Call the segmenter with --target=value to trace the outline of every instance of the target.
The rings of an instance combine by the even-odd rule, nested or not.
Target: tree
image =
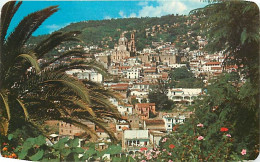
[[[203,87],[204,85],[201,79],[197,78],[195,78],[193,73],[189,71],[186,67],[180,67],[182,68],[177,68],[169,72],[169,73],[171,80],[169,84],[166,85],[171,88],[173,87],[180,88],[194,88]]]
[[[241,83],[234,73],[228,74],[224,74],[217,79],[210,81],[211,85],[207,87],[207,95],[203,96],[203,99],[198,101],[191,109],[195,113],[184,124],[177,129],[178,134],[170,136],[167,143],[161,142],[161,149],[165,149],[170,144],[176,145],[173,151],[173,156],[177,159],[187,160],[196,159],[202,161],[226,161],[233,160],[237,161],[243,159],[254,159],[258,156],[259,148],[259,95],[258,82],[259,73],[258,69],[259,51],[259,10],[255,4],[251,2],[239,1],[222,1],[220,0],[205,7],[191,12],[199,17],[199,23],[207,36],[209,43],[206,47],[206,50],[215,51],[225,51],[226,55],[225,65],[235,63],[240,66],[241,64],[240,72],[244,73],[247,79],[245,83]]]
[[[177,159],[190,160],[195,158],[204,161],[216,161],[214,160],[225,161],[247,159],[252,159],[256,158],[258,149],[256,138],[258,132],[257,128],[258,124],[254,122],[254,118],[248,116],[256,115],[251,107],[256,105],[254,99],[248,99],[257,91],[252,89],[249,82],[240,87],[230,82],[231,77],[230,74],[226,74],[211,82],[212,84],[207,87],[207,95],[203,96],[203,100],[198,100],[191,110],[194,114],[182,125],[181,124],[177,130],[178,134],[174,134],[171,138],[170,136],[168,144],[161,143],[161,149],[166,148],[171,143],[176,146],[172,156]],[[241,155],[242,149],[246,149],[247,155]]]
[[[172,80],[179,80],[183,79],[190,78],[194,75],[189,71],[188,70],[186,67],[180,67],[182,68],[177,68],[172,71],[169,72],[170,76]]]
[[[156,109],[157,111],[170,110],[174,107],[174,103],[173,101],[168,99],[168,96],[164,93],[158,90],[154,90],[156,91],[151,91],[148,95],[148,96],[150,103],[155,103],[156,107]]]
[[[26,43],[36,29],[50,16],[59,10],[55,5],[30,14],[23,19],[9,36],[6,36],[9,25],[12,19],[22,2],[10,1],[3,6],[1,16],[1,39],[0,43],[1,55],[0,62],[1,68],[0,79],[0,131],[2,135],[6,135],[10,132],[15,130],[23,125],[30,125],[39,129],[39,131],[43,131],[40,127],[44,121],[53,119],[66,122],[82,128],[93,137],[97,139],[97,136],[88,126],[81,123],[81,120],[88,120],[94,123],[98,126],[103,129],[110,135],[112,140],[116,140],[114,136],[107,128],[104,119],[117,118],[121,118],[116,108],[109,102],[108,97],[114,95],[108,90],[106,90],[100,85],[90,81],[80,81],[67,75],[65,71],[71,69],[94,69],[101,73],[105,72],[104,68],[94,61],[74,61],[64,64],[58,64],[56,63],[72,56],[82,57],[82,50],[75,50],[66,52],[62,54],[57,58],[49,60],[45,63],[39,64],[37,60],[44,58],[45,55],[53,49],[64,42],[73,41],[79,41],[78,36],[81,32],[75,31],[66,33],[58,32],[53,33],[46,39],[37,44],[37,46],[32,49],[25,48]],[[51,65],[56,64],[56,66]]]
[[[207,38],[211,38],[205,49],[211,51],[224,51],[226,56],[225,65],[233,64],[237,64],[239,68],[239,72],[246,77],[246,82],[240,90],[240,96],[237,100],[240,101],[241,106],[239,110],[243,109],[244,113],[240,113],[234,108],[229,108],[229,114],[232,115],[233,120],[240,120],[241,125],[239,125],[234,121],[230,122],[235,125],[235,130],[243,130],[243,136],[239,136],[240,140],[248,138],[252,140],[245,143],[250,151],[255,150],[254,149],[255,145],[259,145],[259,87],[259,76],[259,8],[255,3],[246,1],[229,1],[219,0],[203,8],[192,11],[191,13],[199,17],[199,22],[203,30],[206,34]],[[250,152],[250,159],[256,158],[256,153]],[[248,99],[248,101],[240,99],[240,97]],[[247,93],[250,88],[252,90],[250,94]],[[251,132],[248,127],[255,130]],[[245,106],[250,102],[250,106]],[[245,120],[250,118],[250,121]]]

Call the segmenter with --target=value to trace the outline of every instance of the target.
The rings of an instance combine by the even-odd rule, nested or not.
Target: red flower
[[[14,152],[12,155],[11,153],[12,158],[17,158],[17,156]]]
[[[7,143],[3,143],[3,146],[7,145]]]
[[[6,151],[9,149],[6,147],[5,147],[1,150]]]
[[[140,148],[140,152],[141,151],[149,150],[145,147],[141,147],[143,148]]]
[[[176,145],[170,144],[169,147],[171,149],[173,149],[175,146]]]
[[[229,131],[228,130],[228,128],[222,127],[221,127],[220,131],[223,132]]]

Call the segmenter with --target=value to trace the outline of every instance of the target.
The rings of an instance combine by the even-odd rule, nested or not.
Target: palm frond
[[[8,96],[7,96],[1,92],[0,91],[0,95],[5,106],[5,108],[7,115],[9,121],[11,117],[9,104],[8,101]]]
[[[43,68],[47,67],[51,64],[64,58],[67,57],[75,56],[82,57],[82,54],[85,52],[81,50],[71,50],[73,51],[69,51],[64,53],[57,58],[53,59],[48,62],[43,64],[42,67]]]
[[[16,99],[22,108],[24,112],[25,118],[27,121],[29,119],[29,115],[27,109],[23,103],[23,102],[18,99]]]
[[[78,100],[79,101],[74,101],[75,104],[86,110],[87,110],[87,112],[91,113],[89,114],[95,117],[96,115],[94,111],[93,112],[92,108],[89,107],[89,105],[83,102]]]
[[[0,117],[0,134],[6,136],[7,135],[9,123],[8,120],[2,117]]]
[[[56,32],[52,34],[45,40],[44,40],[37,45],[34,49],[33,51],[37,54],[37,58],[42,58],[45,54],[49,52],[59,45],[64,42],[71,41],[81,41],[76,36],[82,32],[76,31],[70,31],[72,32],[64,33],[60,32]]]
[[[8,37],[3,49],[3,57],[5,57],[5,60],[9,61],[9,62],[15,58],[21,51],[22,53],[21,49],[22,47],[25,43],[31,36],[34,31],[50,16],[58,10],[57,6],[52,6],[45,9],[30,14],[23,19],[18,25],[15,29],[10,35],[9,37]]]
[[[37,73],[40,72],[40,68],[36,58],[35,55],[25,54],[21,54],[16,57],[19,58],[20,57],[28,61],[35,69]]]
[[[46,75],[43,79],[41,83],[44,84],[60,84],[60,83],[65,86],[71,89],[71,91],[75,92],[83,101],[87,103],[91,103],[90,99],[89,98],[89,94],[86,88],[83,83],[73,78],[68,76],[67,74],[63,73],[58,73],[52,72],[54,73],[45,73],[44,76],[45,74]],[[43,76],[44,75],[42,74],[41,76]]]
[[[60,120],[67,123],[71,124],[77,127],[82,128],[85,132],[86,130],[86,133],[90,135],[92,138],[97,139],[98,139],[98,137],[96,133],[95,134],[95,130],[91,129],[90,127],[85,124],[82,123],[82,121],[78,121],[70,117],[71,118],[62,118],[58,119]]]
[[[15,2],[17,1],[11,1],[7,2],[2,8],[1,15],[1,25],[0,29],[1,41],[1,45],[3,45],[7,32],[8,29],[11,21],[14,15],[19,8],[22,3],[21,1],[17,3]]]
[[[113,131],[109,130],[107,127],[107,123],[104,122],[103,119],[94,118],[88,117],[86,117],[86,119],[96,124],[96,125],[107,133],[111,139],[112,142],[116,142],[117,140],[117,139],[114,134]]]

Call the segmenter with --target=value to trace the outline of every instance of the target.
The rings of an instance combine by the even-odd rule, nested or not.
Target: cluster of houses
[[[180,50],[176,48],[174,43],[168,42],[153,42],[153,47],[146,48],[141,51],[136,51],[135,46],[135,35],[133,31],[129,40],[122,34],[114,49],[108,50],[94,55],[97,62],[101,63],[112,77],[110,78],[104,78],[101,74],[94,70],[85,70],[73,69],[65,72],[81,80],[86,79],[101,84],[106,88],[114,91],[121,95],[122,99],[120,102],[114,98],[110,98],[110,102],[116,107],[122,116],[122,120],[118,120],[112,119],[108,122],[108,126],[120,142],[121,140],[122,152],[129,154],[134,154],[144,147],[148,149],[158,147],[160,141],[162,137],[172,132],[176,131],[177,126],[184,123],[186,119],[190,117],[191,112],[186,111],[185,106],[194,104],[195,100],[202,98],[203,92],[202,87],[194,88],[168,88],[165,95],[171,100],[185,108],[169,112],[163,112],[157,111],[155,103],[150,103],[148,96],[150,91],[160,83],[168,83],[170,79],[169,75],[169,71],[189,65],[190,70],[197,77],[202,77],[206,80],[213,76],[217,76],[225,70],[232,71],[236,71],[237,66],[224,67],[223,62],[226,56],[222,53],[218,53],[210,55],[200,50],[190,51],[187,49]],[[62,137],[67,136],[72,137],[79,136],[85,133],[83,130],[65,122],[55,121],[47,123],[57,128],[57,136]],[[110,138],[106,132],[89,121],[81,121],[88,125],[91,130],[97,133],[99,140],[94,142],[100,143],[109,142]],[[206,40],[198,38],[201,49],[206,44]],[[117,78],[116,82],[113,78]],[[147,29],[147,32],[151,31]]]

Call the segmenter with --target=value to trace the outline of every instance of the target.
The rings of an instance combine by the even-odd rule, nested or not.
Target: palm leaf
[[[89,105],[81,101],[74,101],[75,104],[88,111],[91,115],[95,117],[96,115],[94,111],[93,112],[92,108],[89,107]]]
[[[34,57],[28,54],[21,54],[16,57],[19,57],[24,58],[26,60],[35,68],[37,73],[40,72],[40,68],[36,58],[34,58],[35,56]]]
[[[2,8],[1,15],[1,25],[0,29],[1,41],[1,45],[3,45],[8,28],[13,17],[16,12],[19,8],[22,3],[21,1],[17,3],[15,2],[17,1],[11,1],[7,2]]]
[[[92,138],[97,139],[98,139],[98,137],[96,133],[95,134],[95,130],[93,130],[88,126],[87,125],[82,123],[82,122],[76,120],[70,117],[71,118],[62,118],[58,119],[60,120],[73,125],[77,127],[82,128],[85,132],[86,130],[86,133],[90,135]]]
[[[29,117],[29,115],[27,109],[23,103],[21,103],[23,102],[18,99],[16,99],[22,108],[24,112],[25,118],[27,121]]]
[[[22,47],[31,36],[34,31],[50,16],[58,10],[56,6],[52,6],[34,13],[30,14],[24,18],[10,35],[7,39],[7,40],[3,48],[3,57],[5,58],[5,62],[7,66],[8,66],[11,61],[18,55],[22,52]]]
[[[61,74],[53,73],[54,74],[49,74],[49,79],[42,82],[44,84],[58,84],[62,83],[64,85],[68,87],[73,91],[79,96],[80,96],[82,100],[88,103],[90,103],[89,95],[84,85],[80,82],[72,78],[71,78],[65,74]]]
[[[76,36],[82,32],[76,31],[70,31],[72,32],[64,33],[60,32],[56,32],[52,34],[45,40],[44,40],[37,45],[34,49],[33,51],[37,54],[37,58],[42,58],[45,54],[49,52],[59,45],[64,42],[71,41],[81,41]]]
[[[8,102],[8,98],[4,93],[3,95],[1,91],[0,94],[0,95],[5,106],[6,111],[8,118],[9,121],[11,117],[10,112],[10,108]]]

